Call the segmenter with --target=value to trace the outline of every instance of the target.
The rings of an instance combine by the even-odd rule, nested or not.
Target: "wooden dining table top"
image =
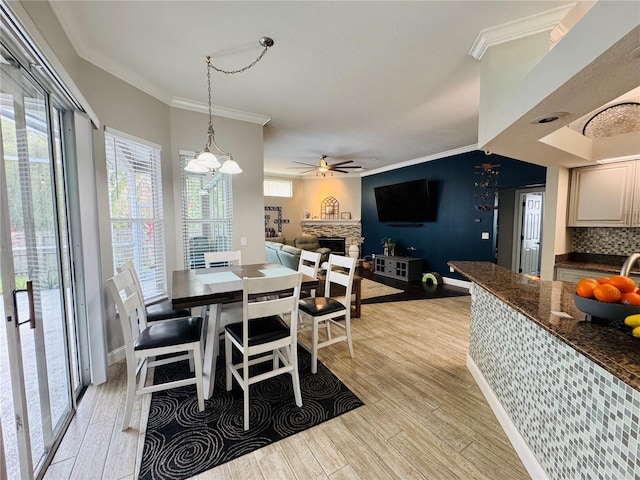
[[[232,303],[242,300],[242,277],[255,278],[292,273],[296,271],[278,264],[266,263],[235,266],[180,270],[173,271],[172,283],[172,303],[175,308],[187,308],[218,303]],[[304,275],[302,281],[302,287],[311,288],[318,286],[320,280]]]

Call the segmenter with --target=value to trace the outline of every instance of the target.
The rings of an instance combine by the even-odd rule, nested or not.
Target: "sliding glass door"
[[[0,362],[0,418],[2,430],[0,456],[0,475],[5,468],[8,478],[35,478],[40,475],[73,412],[73,393],[80,387],[72,282],[71,253],[69,249],[60,121],[60,111],[51,104],[51,96],[15,61],[4,52],[0,65],[0,225]]]

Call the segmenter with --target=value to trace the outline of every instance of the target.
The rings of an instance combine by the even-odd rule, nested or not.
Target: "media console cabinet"
[[[405,281],[410,281],[419,280],[422,275],[422,259],[418,258],[376,255],[375,260],[375,273],[384,276]]]

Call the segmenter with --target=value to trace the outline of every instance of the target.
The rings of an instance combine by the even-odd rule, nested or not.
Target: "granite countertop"
[[[619,274],[622,266],[627,257],[618,255],[594,254],[578,252],[572,252],[567,254],[557,255],[555,259],[555,266],[559,267],[595,271],[610,274],[614,273]],[[637,270],[638,262],[632,268],[630,274],[640,276],[640,270]]]
[[[576,308],[574,301],[575,284],[561,281],[536,281],[489,262],[451,261],[448,264],[471,281],[485,289],[502,301],[534,322],[630,386],[640,391],[640,340],[633,337],[627,332],[613,326],[587,321],[584,313]],[[564,318],[554,312],[565,312],[573,318]]]

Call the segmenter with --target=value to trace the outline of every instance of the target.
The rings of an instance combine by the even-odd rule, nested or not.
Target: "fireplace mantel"
[[[357,225],[361,223],[360,219],[310,219],[306,220],[301,220],[301,226],[308,225],[312,225],[316,224],[325,225]]]
[[[301,229],[303,235],[311,235],[333,237],[343,237],[348,240],[361,236],[361,219],[306,219],[301,221]]]

